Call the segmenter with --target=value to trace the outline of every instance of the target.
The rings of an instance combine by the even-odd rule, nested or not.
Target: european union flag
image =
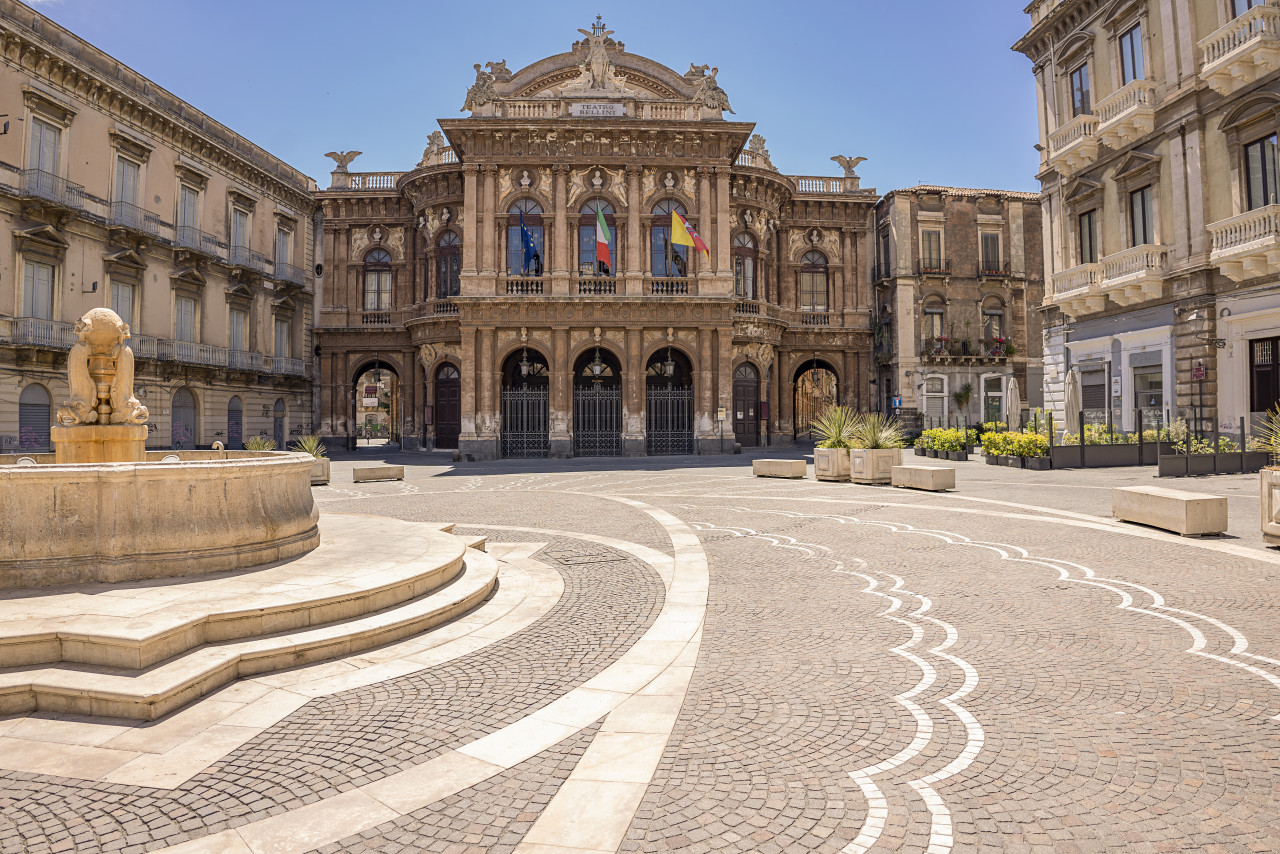
[[[520,229],[523,252],[522,275],[528,275],[531,267],[537,254],[537,248],[531,233],[525,225],[522,210],[519,215],[520,223]]]

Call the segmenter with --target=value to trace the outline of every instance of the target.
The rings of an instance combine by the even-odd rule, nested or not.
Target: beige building
[[[1039,194],[948,187],[920,186],[887,193],[876,206],[875,343],[876,382],[884,409],[924,428],[961,423],[976,424],[986,421],[1017,423],[1027,408],[1042,406],[1040,305],[1044,294],[1040,202]],[[1023,405],[1013,412],[1013,381]]]
[[[1280,190],[1276,139],[1280,124],[1280,7],[1255,0],[1148,0],[1137,2],[1090,0],[1038,0],[1027,7],[1032,27],[1014,47],[1033,61],[1039,102],[1045,220],[1045,394],[1061,415],[1068,375],[1078,374],[1083,406],[1095,418],[1111,410],[1116,421],[1131,430],[1141,409],[1145,425],[1183,415],[1204,430],[1238,431],[1239,419],[1272,407],[1280,397]]]
[[[93,307],[111,307],[129,323],[137,366],[137,394],[151,412],[149,447],[235,446],[251,434],[283,441],[311,429],[310,341],[313,312],[313,181],[59,26],[14,0],[0,0],[0,101],[9,111],[0,140],[0,217],[12,236],[0,243],[0,450],[40,450],[48,447],[51,418],[66,396],[65,363],[77,319]]]

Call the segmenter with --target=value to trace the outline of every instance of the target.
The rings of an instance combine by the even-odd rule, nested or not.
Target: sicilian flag
[[[601,209],[597,208],[596,237],[596,248],[597,270],[603,269],[606,274],[612,269],[611,253],[609,246],[612,236],[608,228]]]
[[[693,228],[680,213],[672,211],[672,242],[675,244],[695,247],[697,251],[709,255],[709,248]]]

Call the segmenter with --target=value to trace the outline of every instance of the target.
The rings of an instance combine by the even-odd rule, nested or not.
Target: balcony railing
[[[294,284],[303,287],[307,284],[304,270],[300,267],[278,261],[273,264],[273,273],[272,278],[278,281]]]
[[[526,276],[507,276],[505,280],[506,294],[511,295],[541,295],[545,291],[542,277]]]
[[[247,351],[231,349],[228,353],[228,369],[258,372],[263,370],[264,357],[260,354]]]
[[[1147,244],[1138,246],[1104,258],[1102,262],[1102,289],[1118,304],[1124,306],[1161,296],[1164,278],[1168,265],[1168,249],[1159,245]]]
[[[396,183],[403,173],[397,172],[376,172],[372,173],[349,173],[349,189],[363,189],[367,190],[378,189],[393,189]]]
[[[155,237],[159,237],[162,227],[162,221],[158,215],[150,213],[142,208],[130,203],[117,201],[112,203],[108,220],[108,225]]]
[[[1050,162],[1063,172],[1070,174],[1091,163],[1097,155],[1098,145],[1097,131],[1099,122],[1097,115],[1083,114],[1074,118],[1049,136],[1049,148]]]
[[[847,187],[852,192],[852,185],[842,178],[798,176],[793,178],[798,193],[805,194],[833,194],[845,192]]]
[[[1008,265],[999,264],[988,262],[979,264],[978,274],[980,278],[1007,278],[1011,276],[1011,271]]]
[[[136,359],[153,360],[157,358],[157,339],[150,336],[132,335],[126,342],[133,352]]]
[[[214,258],[220,257],[221,243],[216,237],[193,226],[177,226],[175,230],[175,245]]]
[[[228,360],[228,349],[200,343],[165,339],[158,342],[158,358],[162,360],[203,366],[226,367]]]
[[[617,293],[617,277],[600,277],[585,277],[577,280],[577,292],[581,295],[613,295]]]
[[[63,350],[69,350],[76,342],[76,333],[72,323],[27,317],[19,317],[14,320],[13,325],[12,341],[15,345],[39,347]]]
[[[1009,358],[1011,346],[1006,339],[994,338],[976,340],[957,340],[944,337],[926,337],[922,339],[920,356],[928,361],[981,363],[1003,360]]]
[[[1063,295],[1100,284],[1101,280],[1101,264],[1091,263],[1077,266],[1055,274],[1053,278],[1053,290],[1055,295]]]
[[[740,300],[735,303],[734,312],[735,315],[749,316],[760,316],[760,306],[758,302],[747,300]]]
[[[1143,137],[1154,129],[1156,101],[1154,82],[1145,80],[1133,80],[1095,106],[1098,120],[1097,135],[1100,142],[1114,149],[1120,148]]]
[[[917,274],[922,276],[925,275],[950,275],[950,264],[949,259],[927,258],[920,258],[917,263]]]
[[[666,296],[681,295],[686,295],[690,294],[689,279],[682,277],[654,277],[649,279],[649,294],[654,295]]]
[[[35,169],[28,169],[21,172],[21,192],[24,197],[40,199],[58,206],[76,210],[84,210],[85,188],[51,173]]]
[[[459,308],[457,304],[449,299],[440,299],[432,302],[430,308],[430,316],[459,316]]]
[[[231,265],[246,268],[261,273],[265,273],[267,268],[267,260],[264,254],[252,250],[245,246],[232,245],[230,249],[228,258]]]
[[[1280,270],[1280,205],[1269,205],[1208,225],[1211,241],[1211,263],[1216,264],[1224,275],[1236,282]]]
[[[271,357],[271,372],[278,375],[297,376],[301,376],[305,375],[305,364],[303,360],[289,357]]]
[[[1260,76],[1274,70],[1280,58],[1280,8],[1267,4],[1256,6],[1226,24],[1198,43],[1202,56],[1201,79],[1220,94],[1229,94],[1251,83]]]
[[[802,310],[800,314],[800,325],[803,327],[826,327],[831,325],[831,315],[826,311],[808,311]]]
[[[1101,263],[1088,263],[1059,272],[1053,276],[1053,295],[1046,298],[1046,302],[1057,305],[1069,316],[1074,317],[1083,312],[1094,312],[1102,310],[1105,306],[1107,297],[1100,291],[1103,267]]]
[[[361,326],[388,326],[392,324],[392,313],[389,311],[366,311],[361,313]]]

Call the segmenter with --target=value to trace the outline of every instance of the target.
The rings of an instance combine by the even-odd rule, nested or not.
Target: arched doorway
[[[435,379],[435,410],[434,414],[435,444],[436,449],[457,449],[461,428],[461,396],[460,373],[457,367],[449,363],[445,363],[438,368]]]
[[[353,402],[353,422],[355,426],[355,447],[381,447],[400,442],[399,427],[399,384],[398,375],[392,366],[382,361],[375,361],[361,367],[355,379]]]
[[[753,447],[759,445],[759,420],[758,411],[759,375],[754,365],[750,363],[744,363],[735,368],[733,380],[733,418],[735,442],[745,447]]]
[[[549,373],[547,358],[535,349],[522,348],[508,355],[503,364],[502,375],[500,449],[503,458],[546,458],[549,452]]]
[[[622,392],[620,363],[611,351],[597,347],[580,355],[574,366],[573,454],[578,457],[597,456],[619,456],[622,452]]]
[[[646,364],[646,453],[650,455],[679,454],[690,454],[694,452],[694,396],[692,367],[686,355],[679,350],[669,347],[653,354]]]
[[[796,371],[794,402],[795,421],[794,434],[796,438],[812,438],[812,424],[827,408],[836,404],[838,399],[838,382],[836,372],[830,364],[818,359],[812,359],[804,362]]]
[[[180,388],[173,394],[171,410],[171,447],[176,450],[193,449],[197,440],[196,426],[197,422],[197,410],[195,397],[188,388]]]
[[[227,449],[243,449],[243,408],[241,399],[237,396],[232,396],[228,402],[227,415]]]
[[[23,389],[19,398],[19,426],[18,447],[19,451],[36,452],[50,452],[51,436],[51,396],[46,388],[39,384],[32,384]]]
[[[275,444],[277,450],[285,450],[286,446],[286,407],[283,399],[277,399],[274,405],[273,412],[273,437]]]

